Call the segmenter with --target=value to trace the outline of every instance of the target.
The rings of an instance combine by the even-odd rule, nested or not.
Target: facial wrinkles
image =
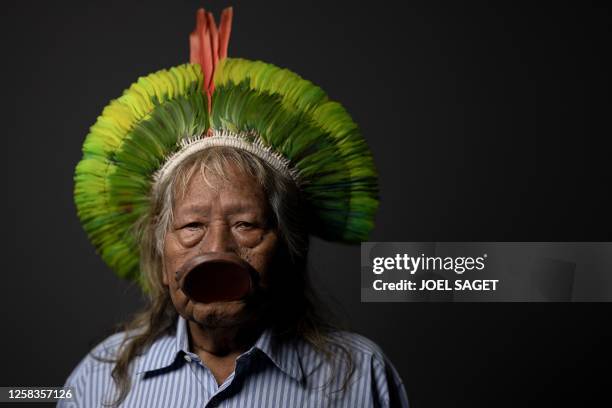
[[[204,182],[198,174],[188,183],[186,192],[175,205],[174,213],[175,217],[171,230],[167,236],[165,253],[168,267],[174,272],[187,260],[202,253],[215,252],[233,252],[250,264],[261,274],[265,273],[276,244],[276,233],[271,229],[266,218],[267,206],[262,189],[247,176],[235,173],[230,179],[217,186],[211,186]]]
[[[201,206],[177,210],[177,221],[174,225],[174,230],[179,242],[184,249],[196,248],[201,252],[225,252],[248,253],[262,243],[268,230],[259,200],[243,200],[243,204],[237,204],[233,196],[240,195],[230,189],[225,188],[213,193],[210,201],[210,205],[206,207]]]

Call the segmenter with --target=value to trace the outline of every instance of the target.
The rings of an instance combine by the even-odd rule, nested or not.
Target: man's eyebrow
[[[242,205],[235,206],[231,206],[226,209],[226,216],[254,216],[258,217],[262,216],[266,217],[266,213],[259,208],[246,206]]]
[[[178,208],[181,212],[196,213],[206,213],[209,211],[209,207],[204,205],[198,204],[192,204],[188,205],[185,205]]]
[[[225,204],[225,210],[229,211],[233,213],[246,212],[255,212],[259,210],[259,207],[255,200],[242,199],[240,200],[234,200]],[[210,211],[210,207],[205,205],[199,204],[190,204],[178,208],[181,212],[194,213],[201,213],[205,214]]]
[[[259,202],[255,199],[241,198],[243,199],[238,199],[229,201],[225,203],[224,208],[234,211],[247,211],[257,209],[259,208]]]

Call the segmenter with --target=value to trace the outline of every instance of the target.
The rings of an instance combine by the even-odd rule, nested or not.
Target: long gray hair
[[[104,360],[115,364],[111,374],[117,387],[117,398],[108,405],[116,406],[126,399],[131,387],[129,366],[133,359],[142,353],[160,337],[175,333],[178,316],[170,297],[168,289],[163,283],[163,259],[165,236],[173,219],[173,204],[179,195],[184,195],[190,179],[199,171],[206,183],[226,179],[230,170],[242,172],[252,177],[263,189],[268,199],[273,225],[277,230],[280,245],[275,257],[276,270],[291,271],[293,273],[275,273],[270,281],[286,290],[273,291],[274,301],[281,305],[267,323],[281,339],[289,340],[298,338],[305,341],[331,361],[332,352],[329,346],[334,344],[344,355],[348,373],[341,388],[345,388],[353,371],[351,355],[343,345],[338,343],[329,335],[334,328],[323,315],[312,289],[307,272],[308,235],[305,225],[304,209],[299,190],[293,180],[280,173],[255,156],[243,150],[225,147],[212,147],[192,156],[180,164],[158,189],[160,193],[151,198],[151,210],[135,228],[140,250],[141,279],[148,295],[148,304],[145,310],[135,315],[133,319],[121,325],[120,330],[135,334],[126,337],[120,348],[116,359]]]

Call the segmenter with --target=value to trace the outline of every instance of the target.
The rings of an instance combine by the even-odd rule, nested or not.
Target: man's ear
[[[165,265],[163,258],[161,259],[162,267],[162,281],[163,285],[168,287],[169,285],[169,281]]]
[[[162,273],[162,281],[165,286],[169,286],[169,283],[167,275],[165,269]]]
[[[162,265],[162,281],[163,285],[168,287],[169,285],[169,281],[167,275],[165,266],[164,257],[162,254],[160,257],[160,261]],[[159,221],[160,216],[158,215],[153,216],[151,220],[151,225],[152,225],[156,226]]]

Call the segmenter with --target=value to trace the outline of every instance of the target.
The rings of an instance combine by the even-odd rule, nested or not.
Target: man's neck
[[[254,343],[262,331],[254,327],[226,328],[209,328],[203,327],[192,321],[188,321],[188,328],[190,340],[190,347],[191,351],[197,354],[205,365],[210,369],[218,384],[222,384],[235,369],[236,358],[241,354],[248,350]]]

